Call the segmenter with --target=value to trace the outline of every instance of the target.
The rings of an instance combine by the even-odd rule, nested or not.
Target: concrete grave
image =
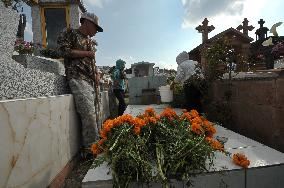
[[[225,149],[232,153],[232,154],[240,152],[245,154],[251,162],[248,169],[244,169],[234,164],[231,158],[218,152],[214,161],[214,167],[208,170],[209,172],[198,174],[193,179],[194,188],[202,188],[210,186],[210,188],[228,187],[239,188],[269,187],[280,188],[284,187],[284,181],[283,177],[284,169],[284,154],[248,138],[233,132],[223,127],[216,125],[217,133],[216,137],[222,137],[226,138]],[[112,187],[112,177],[109,173],[109,168],[105,163],[96,169],[90,169],[86,175],[82,183],[82,188],[94,188],[98,187],[103,188],[107,188]],[[125,112],[126,114],[130,114],[134,116],[141,114],[148,107],[145,105],[130,105]],[[186,187],[185,183],[172,180],[170,185],[177,187]],[[153,105],[153,107],[157,113],[161,112],[167,105]],[[143,185],[133,182],[129,187],[143,187],[148,185]],[[158,188],[163,186],[153,182],[149,187]],[[181,109],[175,109],[176,113],[181,113]]]
[[[19,15],[14,11],[10,8],[6,8],[2,2],[0,2],[0,52],[1,56],[0,63],[0,100],[6,99],[25,98],[32,97],[45,96],[58,95],[67,93],[67,90],[65,80],[63,76],[47,72],[43,72],[39,70],[25,68],[21,65],[12,59],[13,47],[16,37],[17,27]]]

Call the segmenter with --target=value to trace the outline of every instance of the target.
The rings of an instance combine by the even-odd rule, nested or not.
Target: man
[[[67,80],[75,101],[76,109],[80,116],[82,124],[82,128],[83,148],[88,149],[91,145],[91,144],[99,139],[99,131],[97,123],[96,111],[94,103],[96,98],[95,87],[94,85],[98,83],[99,78],[95,68],[94,62],[95,56],[95,51],[92,47],[97,44],[89,38],[95,36],[97,32],[103,32],[103,29],[99,26],[98,21],[98,17],[91,13],[83,13],[80,20],[81,26],[77,29],[68,29],[61,33],[58,39],[58,47],[60,52],[64,58],[64,63]]]
[[[126,77],[124,70],[126,62],[120,59],[116,61],[116,65],[112,75],[113,83],[113,91],[115,95],[119,102],[118,109],[118,116],[124,115],[123,114],[126,108],[125,100],[124,99],[124,95],[126,87],[125,83]]]

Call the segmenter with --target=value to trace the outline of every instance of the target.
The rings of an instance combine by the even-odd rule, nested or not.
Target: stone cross
[[[266,38],[267,36],[267,32],[270,30],[266,27],[263,27],[263,24],[266,22],[262,19],[261,18],[258,22],[259,25],[260,23],[260,28],[256,30],[255,35],[256,33],[256,40],[262,40]]]
[[[202,33],[202,43],[206,41],[207,39],[208,41],[208,33],[209,33],[215,29],[215,28],[213,25],[209,26],[208,25],[209,21],[207,19],[206,17],[202,23],[202,25],[198,25],[200,26],[196,27],[196,31],[197,29],[199,33]]]
[[[24,40],[24,33],[26,25],[26,15],[24,14],[20,14],[19,22],[18,27],[17,34],[17,38],[20,39]]]
[[[244,33],[247,37],[248,35],[248,31],[252,31],[254,28],[252,25],[248,26],[248,22],[250,22],[246,19],[248,18],[244,18],[243,25],[239,25],[237,28],[238,31],[243,30],[243,35]]]
[[[258,20],[258,24],[260,24],[260,28],[262,28],[264,23],[266,22],[262,19],[261,18],[259,22]]]

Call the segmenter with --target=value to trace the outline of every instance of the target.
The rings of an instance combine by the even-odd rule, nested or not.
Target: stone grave
[[[232,161],[232,159],[218,152],[214,161],[214,166],[206,173],[197,174],[197,176],[193,178],[194,182],[193,183],[195,188],[202,188],[206,187],[215,188],[221,187],[246,188],[253,188],[257,187],[268,188],[266,187],[280,188],[284,187],[284,181],[283,177],[284,171],[284,154],[257,142],[218,125],[216,125],[217,132],[216,137],[222,138],[227,140],[224,146],[226,150],[233,154],[240,152],[245,154],[250,161],[250,165],[248,169],[245,169],[235,165]],[[112,177],[109,173],[109,167],[104,164],[95,169],[90,169],[83,180],[82,185],[83,188],[94,188],[98,187],[103,188],[108,188],[112,187]],[[129,105],[125,112],[134,116],[141,114],[149,106],[145,105]],[[167,106],[165,105],[151,105],[158,114]],[[177,187],[186,187],[185,183],[172,180],[170,185]],[[148,185],[143,185],[133,182],[129,187],[147,187]],[[159,188],[163,186],[161,185],[154,183],[148,187]],[[176,113],[181,113],[181,109],[175,109]]]
[[[26,68],[12,59],[12,56],[14,48],[14,43],[16,39],[17,26],[18,22],[19,15],[14,11],[8,8],[7,9],[1,1],[0,3],[0,52],[1,56],[0,63],[1,64],[0,69],[0,99],[10,99],[23,98],[44,96],[59,95],[68,93],[65,81],[65,77],[59,74],[55,74],[41,70]]]

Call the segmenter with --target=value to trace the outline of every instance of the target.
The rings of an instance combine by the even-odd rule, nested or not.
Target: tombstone
[[[79,28],[79,20],[81,13],[86,12],[86,10],[82,4],[82,1],[57,0],[38,0],[38,3],[33,5],[31,8],[32,16],[33,39],[33,43],[42,45],[44,47],[52,48],[56,48],[57,44],[57,37],[60,32],[65,28]]]
[[[64,94],[68,92],[65,82],[65,78],[64,76],[32,69],[26,68],[22,65],[16,62],[12,59],[12,55],[14,50],[14,43],[16,40],[16,35],[18,26],[19,14],[15,11],[5,7],[5,5],[0,1],[0,52],[1,56],[0,63],[1,64],[0,69],[0,100],[8,99],[25,98],[45,96],[59,95]]]
[[[17,38],[21,40],[24,40],[24,33],[26,25],[26,15],[24,14],[20,14],[19,23],[18,25]]]
[[[262,19],[261,18],[258,22],[258,23],[260,26],[260,28],[256,30],[255,35],[256,33],[256,40],[265,40],[263,39],[267,38],[267,32],[270,30],[266,27],[263,27],[263,24],[266,22]]]
[[[248,36],[248,31],[252,31],[254,28],[252,25],[248,26],[248,22],[250,22],[246,19],[248,18],[244,18],[243,25],[239,25],[236,29],[240,31],[241,30],[243,30],[243,34],[247,36]]]
[[[208,34],[216,28],[213,25],[209,26],[208,25],[209,22],[207,18],[206,17],[202,23],[202,25],[198,25],[200,26],[196,27],[196,30],[200,33],[202,33],[202,43],[206,42],[208,39]]]
[[[156,64],[142,61],[131,65],[132,73],[132,77],[130,78],[128,82],[129,88],[129,104],[147,104],[152,103],[152,104],[157,102],[157,97],[158,87],[163,86],[161,85],[166,85],[166,77],[164,76],[154,76],[154,70],[153,66]]]
[[[133,73],[133,77],[137,77],[152,76],[154,75],[154,71],[153,66],[156,64],[147,62],[141,61],[143,62],[139,62],[131,65],[132,73]]]

